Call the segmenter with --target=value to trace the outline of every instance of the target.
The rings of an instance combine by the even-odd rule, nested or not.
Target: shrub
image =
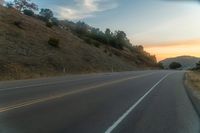
[[[164,67],[163,63],[159,62],[158,64],[157,62],[157,66],[161,69],[164,69]]]
[[[46,22],[46,19],[42,16],[36,14],[35,17],[40,20]]]
[[[100,47],[101,43],[97,42],[99,41],[95,41],[94,40],[93,45],[98,48]]]
[[[46,26],[50,28],[54,27],[52,26],[54,25],[50,22],[46,22]]]
[[[114,52],[114,56],[115,55],[119,57],[121,56],[121,53],[119,52]]]
[[[59,39],[53,38],[51,38],[53,37],[49,38],[48,44],[56,48],[57,48],[61,47],[59,45],[59,41],[60,43]]]
[[[22,22],[20,21],[14,21],[14,25],[21,29],[23,29],[22,24]]]
[[[182,67],[182,65],[180,63],[176,62],[172,62],[169,66],[170,69],[177,69]]]
[[[59,20],[57,18],[53,17],[52,19],[51,17],[51,21],[54,26],[59,26]]]
[[[86,43],[88,44],[92,44],[92,39],[86,37],[84,38],[83,38]]]
[[[26,15],[29,16],[34,16],[34,12],[31,10],[26,9],[22,12]]]
[[[195,67],[190,69],[191,70],[195,71],[199,71],[200,69],[200,61],[198,62],[197,62]]]

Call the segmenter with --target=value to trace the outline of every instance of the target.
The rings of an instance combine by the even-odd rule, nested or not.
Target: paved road
[[[183,84],[183,79],[184,71],[160,71],[145,71],[114,73],[92,74],[85,75],[60,77],[45,79],[31,80],[4,82],[0,82],[0,133],[197,133],[200,131],[199,126],[200,125],[198,116],[191,103],[185,91]]]

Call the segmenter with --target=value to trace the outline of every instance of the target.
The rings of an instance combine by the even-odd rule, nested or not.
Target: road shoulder
[[[186,73],[184,77],[184,84],[189,97],[191,99],[192,103],[194,106],[199,116],[200,116],[200,72],[196,72],[190,71]]]

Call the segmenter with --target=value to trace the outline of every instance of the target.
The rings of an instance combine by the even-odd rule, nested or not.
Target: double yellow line
[[[5,107],[0,107],[0,113],[7,112],[7,111],[11,111],[11,110],[20,108],[32,105],[39,103],[40,103],[52,100],[60,98],[71,95],[87,91],[97,88],[98,88],[110,85],[123,82],[129,80],[143,77],[151,75],[155,73],[155,72],[147,74],[146,74],[130,77],[117,80],[108,82],[101,84],[89,87],[84,88],[77,90],[76,90],[69,92],[64,93],[51,96],[50,96],[43,98],[27,101],[17,104],[13,105],[9,105]]]

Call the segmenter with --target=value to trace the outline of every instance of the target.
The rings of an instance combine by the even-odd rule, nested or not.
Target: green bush
[[[163,63],[159,62],[158,64],[157,62],[157,66],[161,69],[164,69],[164,67]]]
[[[83,38],[86,43],[88,44],[92,44],[92,39],[86,37],[84,38]]]
[[[29,16],[34,16],[34,12],[31,10],[26,9],[22,12],[26,15]]]
[[[46,22],[46,26],[50,28],[54,27],[52,26],[54,25],[50,22]]]
[[[176,62],[172,62],[169,66],[170,69],[177,69],[182,67],[182,65],[180,63]]]
[[[57,18],[53,17],[52,19],[51,17],[51,21],[54,26],[59,26],[59,20]]]
[[[198,62],[197,62],[195,67],[189,70],[198,71],[200,70],[200,61]]]
[[[51,38],[53,37],[49,38],[48,44],[56,48],[57,48],[61,47],[59,45],[59,41],[60,43],[59,39],[53,38]]]
[[[119,57],[121,56],[121,53],[119,52],[114,52],[114,56],[115,55]]]
[[[100,43],[97,41],[93,41],[92,43],[95,47],[99,48],[101,44],[102,43]]]
[[[22,21],[14,21],[14,25],[19,28],[22,29],[23,29],[22,23],[23,25]]]

